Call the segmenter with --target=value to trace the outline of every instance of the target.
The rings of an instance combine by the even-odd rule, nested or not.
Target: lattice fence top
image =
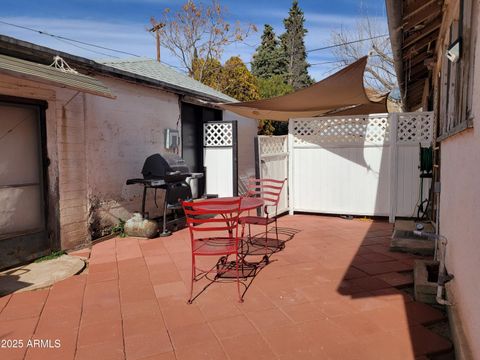
[[[433,136],[433,131],[434,117],[433,112],[416,112],[411,113],[401,113],[399,114],[397,130],[397,139],[398,143],[411,144],[418,144],[420,143],[424,146],[429,146],[432,144]]]
[[[288,137],[286,136],[258,136],[259,148],[261,155],[275,155],[285,153],[288,151],[287,145]]]
[[[388,115],[344,117],[328,117],[305,119],[293,119],[293,126],[294,144],[299,145],[316,144],[321,145],[325,144],[336,145],[346,144],[359,145],[367,143],[372,144],[383,144],[389,141],[390,129]]]
[[[204,124],[204,146],[208,147],[212,147],[233,146],[233,127],[232,123],[228,122],[223,123],[219,122],[217,123],[213,123],[209,122]]]

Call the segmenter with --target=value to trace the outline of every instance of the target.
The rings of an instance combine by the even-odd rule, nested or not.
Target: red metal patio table
[[[240,208],[241,212],[248,211],[261,207],[264,203],[264,199],[249,197],[243,197],[241,201]],[[197,206],[197,208],[206,210],[219,211],[224,211],[229,209],[229,205],[225,205],[221,202],[231,200],[237,199],[234,197],[223,197],[221,198],[214,198],[207,201],[214,202],[218,200],[218,205],[214,204],[207,205],[203,206]],[[233,211],[233,206],[230,206]]]

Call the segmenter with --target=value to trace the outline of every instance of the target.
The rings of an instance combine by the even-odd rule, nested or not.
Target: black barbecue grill
[[[192,199],[192,192],[190,186],[187,182],[187,178],[198,178],[204,175],[200,173],[192,173],[184,160],[179,156],[175,154],[167,154],[165,155],[155,154],[148,157],[145,161],[142,170],[143,178],[127,179],[126,185],[139,184],[144,185],[141,214],[143,218],[148,218],[148,213],[145,212],[145,206],[148,188],[155,189],[155,205],[156,203],[156,189],[162,189],[166,191],[165,196],[163,218],[163,231],[160,236],[167,236],[171,234],[167,229],[167,210],[177,210],[181,208],[181,200]]]

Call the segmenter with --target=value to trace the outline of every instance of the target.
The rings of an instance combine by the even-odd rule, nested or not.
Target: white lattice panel
[[[214,147],[233,146],[233,127],[232,123],[227,122],[223,123],[204,123],[204,147]]]
[[[416,113],[400,113],[397,128],[397,141],[401,144],[418,144],[420,143],[425,146],[431,145],[433,136],[433,128],[434,116],[432,112],[418,112]]]
[[[269,155],[274,155],[285,153],[287,152],[287,142],[288,136],[258,136],[259,144],[260,156]]]
[[[390,129],[388,115],[372,116],[367,116],[345,117],[328,117],[293,120],[294,145],[317,144],[329,144],[333,145],[352,144],[383,144],[389,141],[389,137]]]

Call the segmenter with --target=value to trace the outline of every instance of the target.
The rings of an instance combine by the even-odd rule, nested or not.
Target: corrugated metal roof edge
[[[212,101],[219,103],[225,103],[225,99],[219,97],[178,86],[165,82],[118,69],[111,66],[105,65],[92,60],[28,42],[4,35],[0,35],[0,53],[10,56],[17,57],[26,60],[38,62],[45,64],[49,62],[53,61],[53,56],[58,55],[68,62],[71,66],[80,67],[85,70],[93,72],[103,75],[108,75],[128,81],[138,82],[144,84],[153,86],[160,89],[182,95],[196,96],[203,100]]]
[[[63,72],[53,67],[29,61],[0,54],[0,72],[6,74],[53,85],[72,89],[85,92],[112,99],[117,98],[112,94],[110,89],[97,79],[81,74],[76,74]]]

